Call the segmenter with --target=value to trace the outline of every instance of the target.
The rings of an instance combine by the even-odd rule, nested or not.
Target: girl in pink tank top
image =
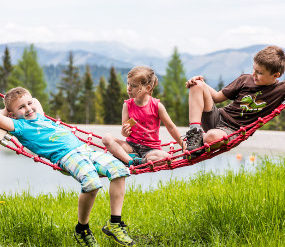
[[[154,88],[158,85],[158,80],[152,69],[145,66],[136,66],[128,74],[128,78],[127,91],[130,98],[124,102],[122,113],[122,135],[127,137],[125,141],[115,138],[109,134],[105,135],[102,140],[107,149],[115,156],[129,165],[138,165],[151,160],[152,161],[160,160],[169,156],[169,154],[161,149],[161,143],[159,136],[160,122],[163,122],[171,136],[178,142],[181,147],[183,146],[183,142],[180,138],[180,134],[177,128],[170,118],[165,108],[159,99],[154,98],[151,96]],[[140,158],[132,159],[127,153],[138,153]]]

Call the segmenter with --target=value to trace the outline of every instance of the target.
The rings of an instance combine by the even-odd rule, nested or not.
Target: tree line
[[[121,74],[116,72],[114,67],[110,67],[109,78],[101,77],[98,82],[94,82],[91,74],[89,65],[85,65],[85,72],[81,77],[79,71],[79,67],[74,64],[74,60],[72,52],[69,53],[67,65],[62,68],[60,82],[56,84],[56,88],[48,92],[47,87],[47,83],[44,74],[43,69],[39,64],[36,50],[34,46],[30,45],[24,49],[21,59],[14,66],[11,62],[10,52],[8,47],[5,48],[0,67],[0,92],[4,94],[8,90],[14,87],[21,86],[27,88],[35,98],[39,99],[44,109],[47,114],[66,122],[70,123],[91,124],[120,124],[122,107],[124,100],[128,99],[126,84],[123,80]],[[177,126],[184,126],[188,125],[188,93],[185,87],[186,77],[185,71],[177,49],[175,47],[173,53],[168,63],[165,74],[161,79],[158,87],[156,87],[153,93],[153,97],[159,98],[166,108],[171,118]],[[285,113],[283,111],[281,115],[262,128],[276,130],[285,130]],[[220,76],[218,85],[216,89],[219,90],[224,87],[224,82]],[[226,102],[218,106],[223,106],[230,102]]]

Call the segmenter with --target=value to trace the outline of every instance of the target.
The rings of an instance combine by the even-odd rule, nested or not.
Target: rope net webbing
[[[276,108],[272,113],[262,118],[261,118],[250,124],[241,128],[233,133],[221,139],[191,151],[186,151],[179,154],[175,154],[183,150],[180,148],[174,150],[174,145],[178,142],[171,142],[162,144],[162,147],[170,146],[169,151],[170,157],[152,162],[152,161],[136,166],[131,166],[130,169],[131,174],[138,174],[152,172],[156,172],[162,170],[166,170],[175,169],[180,167],[189,166],[205,160],[210,159],[235,147],[245,140],[246,140],[258,129],[275,117],[280,114],[285,107],[285,101],[283,101],[281,105]],[[46,160],[38,156],[25,151],[24,146],[22,145],[7,133],[1,141],[2,145],[14,151],[19,154],[32,158],[35,162],[39,162],[49,166],[56,170],[63,170],[55,164],[53,164]],[[70,125],[52,117],[45,115],[49,119],[68,128],[70,128],[72,133],[80,140],[88,145],[104,150],[104,153],[108,151],[105,146],[97,144],[93,141],[93,138],[102,139],[102,137],[91,132],[86,131],[73,125]],[[220,147],[215,149],[212,148],[214,145],[221,142],[222,144]],[[196,157],[192,155],[198,151],[202,151],[202,154]],[[84,138],[75,133],[78,132],[86,136]],[[15,147],[9,145],[7,141],[9,141],[13,143]],[[0,93],[0,97],[4,97],[4,95]]]

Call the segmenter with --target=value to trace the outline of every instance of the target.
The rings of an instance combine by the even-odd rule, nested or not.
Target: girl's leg
[[[120,140],[114,137],[110,134],[108,132],[102,139],[103,144],[107,147],[108,151],[114,155],[116,157],[124,162],[128,164],[129,161],[133,159],[128,155],[128,153],[132,153],[133,151],[132,147],[125,141]]]

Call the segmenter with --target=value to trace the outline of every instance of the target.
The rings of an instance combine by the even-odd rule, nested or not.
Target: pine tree
[[[62,121],[66,121],[67,117],[66,118],[67,113],[66,115],[64,111],[65,101],[64,96],[62,90],[59,90],[56,94],[52,93],[51,92],[50,107],[50,111],[52,115],[53,116],[57,119],[61,119]]]
[[[9,50],[7,46],[5,48],[4,55],[2,59],[3,63],[3,66],[0,67],[0,91],[1,93],[5,93],[7,91],[8,87],[8,83],[9,77],[13,69],[13,67],[11,63],[11,59]]]
[[[95,114],[96,114],[95,118],[95,122],[99,124],[104,124],[105,114],[105,109],[104,104],[106,96],[106,81],[104,77],[102,77],[101,76],[100,81],[96,88],[95,95]]]
[[[126,83],[123,80],[121,73],[117,73],[117,78],[120,84],[121,90],[121,100],[122,102],[127,99],[129,98],[127,92],[127,87]]]
[[[121,122],[121,115],[122,107],[123,103],[121,99],[121,90],[120,83],[117,78],[116,72],[114,67],[113,66],[110,70],[110,77],[108,85],[106,92],[106,97],[104,98],[105,112],[105,123],[108,124],[120,124]]]
[[[62,90],[65,99],[67,104],[68,104],[68,110],[67,121],[70,122],[74,122],[75,120],[76,109],[80,95],[80,94],[82,83],[80,79],[79,73],[79,69],[74,64],[72,51],[71,53],[70,51],[68,60],[69,62],[67,66],[68,67],[63,70],[63,76],[61,81],[58,86],[60,90]]]
[[[187,98],[188,100],[187,90],[185,87],[186,78],[182,62],[179,55],[177,48],[175,48],[172,56],[169,62],[166,70],[166,74],[163,78],[162,84],[163,86],[163,102],[170,116],[174,121],[178,125],[184,125],[188,123],[188,103]]]
[[[95,94],[93,84],[93,80],[90,72],[90,68],[87,64],[83,80],[83,86],[82,95],[80,96],[79,105],[79,113],[82,113],[83,117],[78,114],[77,115],[77,119],[79,115],[80,117],[77,122],[79,123],[83,123],[88,124],[95,121],[95,115],[94,98]]]
[[[31,92],[32,96],[38,99],[41,103],[43,107],[46,112],[49,110],[49,106],[48,102],[49,98],[47,91],[46,93],[47,84],[45,80],[43,70],[40,66],[38,62],[37,53],[33,45],[31,44],[29,48],[25,48],[23,53],[22,58],[14,68],[11,74],[8,87],[10,88],[18,86],[22,86],[26,88]]]

